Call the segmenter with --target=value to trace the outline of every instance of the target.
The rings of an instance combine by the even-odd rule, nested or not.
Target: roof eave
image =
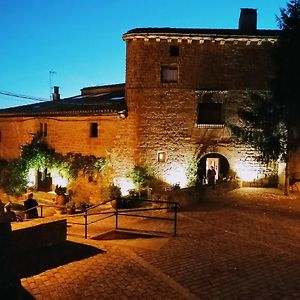
[[[76,117],[85,116],[83,117],[90,116],[117,116],[122,112],[117,110],[113,111],[103,111],[99,110],[101,111],[73,111],[64,113],[62,112],[49,112],[29,113],[14,113],[0,114],[0,118],[22,117],[39,117],[43,118],[48,117]]]

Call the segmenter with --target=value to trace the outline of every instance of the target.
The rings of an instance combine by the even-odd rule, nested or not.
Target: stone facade
[[[186,173],[190,160],[199,159],[208,155],[217,157],[221,155],[228,161],[230,169],[240,177],[247,172],[246,181],[252,181],[268,177],[277,173],[277,167],[260,165],[254,158],[255,151],[243,145],[237,145],[232,138],[230,131],[226,124],[238,122],[237,113],[240,106],[251,93],[267,93],[267,80],[272,76],[272,68],[269,48],[274,42],[274,38],[225,36],[193,35],[178,33],[175,29],[172,35],[163,31],[153,33],[151,29],[131,31],[123,36],[127,46],[126,59],[126,87],[128,111],[128,115],[135,115],[137,120],[137,127],[139,163],[150,166],[163,181],[172,184],[180,183],[184,187],[187,183]],[[198,104],[203,102],[222,103],[223,124],[198,124]],[[162,74],[164,66],[177,71],[175,82],[163,82]],[[163,163],[158,161],[159,152],[164,152],[167,158]],[[171,55],[174,48],[178,49],[176,55]]]
[[[239,30],[197,30],[162,28],[133,29],[122,36],[126,44],[126,79],[124,108],[109,110],[105,105],[104,96],[93,102],[93,111],[89,107],[89,103],[100,94],[112,93],[116,90],[121,91],[123,86],[97,87],[83,88],[81,96],[60,100],[57,94],[54,103],[35,115],[21,110],[0,112],[0,130],[1,134],[0,157],[9,160],[16,158],[20,153],[20,146],[30,141],[33,135],[47,124],[47,142],[58,152],[65,154],[70,152],[103,157],[110,159],[110,172],[90,184],[86,178],[79,178],[76,183],[81,191],[96,203],[104,186],[113,181],[120,185],[128,180],[127,175],[135,165],[148,167],[165,186],[179,184],[182,188],[188,185],[188,169],[198,159],[198,175],[205,176],[209,165],[213,164],[217,170],[217,179],[221,181],[237,177],[245,182],[265,185],[269,183],[268,179],[278,174],[278,168],[276,164],[268,166],[259,164],[254,158],[256,154],[254,150],[234,142],[228,124],[239,121],[237,112],[242,103],[253,93],[267,93],[268,81],[272,76],[273,71],[270,55],[270,49],[276,41],[277,31],[251,29],[252,32],[245,31],[242,22]],[[60,113],[58,104],[55,111],[51,109],[60,101],[69,105],[68,112]],[[91,123],[97,123],[99,134],[97,138],[89,135]],[[75,114],[72,101],[81,101]],[[109,105],[113,106],[117,97],[112,97]]]

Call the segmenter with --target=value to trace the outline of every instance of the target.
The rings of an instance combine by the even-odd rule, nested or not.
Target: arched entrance
[[[227,159],[222,155],[218,153],[210,153],[205,155],[200,159],[200,160],[198,164],[198,177],[200,181],[200,183],[204,184],[208,182],[206,182],[207,172],[210,167],[213,166],[216,172],[216,182],[220,182],[224,180],[223,179],[227,177],[229,173],[229,163]]]

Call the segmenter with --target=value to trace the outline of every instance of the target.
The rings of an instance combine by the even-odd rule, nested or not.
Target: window
[[[169,48],[170,52],[170,56],[176,57],[179,56],[179,47],[177,46],[170,46],[170,50]]]
[[[47,137],[47,123],[40,123],[40,133],[42,137]]]
[[[216,127],[215,126],[219,127],[221,125],[222,127],[224,123],[223,110],[222,111],[223,104],[221,103],[199,103],[198,106],[198,111],[197,124],[207,125],[209,128],[210,126],[209,125],[214,125],[211,127]]]
[[[98,123],[91,123],[90,126],[90,137],[98,137]]]
[[[160,162],[166,162],[167,158],[167,153],[164,151],[159,151],[157,154],[157,161]]]
[[[164,83],[170,83],[174,82],[174,83],[178,82],[178,68],[176,67],[162,67],[161,70],[161,82]]]

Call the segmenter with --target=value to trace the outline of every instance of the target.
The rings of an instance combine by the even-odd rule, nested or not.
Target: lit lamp
[[[162,151],[159,151],[157,155],[157,158],[158,162],[165,162],[167,158],[167,156],[166,152]]]

